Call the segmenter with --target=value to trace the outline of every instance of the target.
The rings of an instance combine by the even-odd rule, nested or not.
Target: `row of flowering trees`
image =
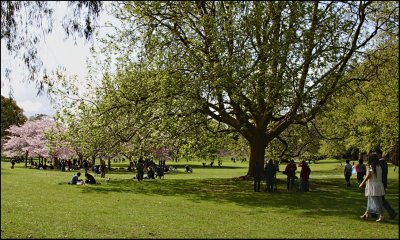
[[[48,116],[42,116],[42,117],[30,120],[29,120],[24,124],[20,126],[14,125],[7,130],[10,134],[4,141],[2,148],[4,154],[9,157],[17,156],[32,157],[43,157],[50,158],[48,157],[69,158],[75,155],[75,152],[70,148],[66,142],[62,142],[58,136],[61,136],[65,129],[57,125],[54,119]]]
[[[61,123],[56,121],[54,118],[44,115],[41,116],[31,119],[21,126],[14,125],[7,129],[9,135],[4,139],[2,139],[2,154],[9,157],[23,156],[26,160],[30,157],[37,157],[53,159],[57,158],[62,159],[68,159],[72,157],[77,157],[81,160],[84,158],[93,160],[97,157],[111,158],[122,155],[132,160],[132,157],[137,157],[147,155],[152,155],[158,159],[171,160],[172,154],[171,149],[164,147],[150,147],[145,154],[141,148],[130,143],[126,143],[120,142],[117,147],[110,143],[111,137],[110,133],[106,133],[100,130],[102,141],[97,141],[93,132],[86,129],[84,134],[78,134],[77,129],[81,132],[86,125],[76,124],[70,128],[63,127]],[[107,138],[104,134],[109,134]]]
[[[57,158],[62,158],[66,159],[80,154],[76,147],[74,148],[69,141],[65,139],[66,129],[56,123],[56,122],[52,117],[44,116],[40,118],[27,121],[26,123],[20,126],[14,125],[7,130],[10,134],[8,138],[4,142],[3,146],[4,154],[9,157],[19,156],[34,157]],[[169,159],[169,149],[163,148],[156,151],[157,158]]]

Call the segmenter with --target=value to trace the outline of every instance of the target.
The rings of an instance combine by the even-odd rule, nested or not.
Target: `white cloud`
[[[27,101],[23,101],[19,103],[21,108],[23,108],[24,112],[42,112],[40,111],[44,109],[44,106],[42,102],[35,101],[35,102],[28,100]]]
[[[2,81],[1,86],[1,95],[5,97],[9,97],[10,85],[12,86],[12,96],[15,100],[18,106],[24,110],[24,115],[28,117],[33,116],[37,114],[45,114],[51,116],[56,112],[52,107],[46,93],[40,94],[42,95],[37,96],[37,90],[34,83],[28,82],[23,82],[12,79],[11,84],[7,81]]]

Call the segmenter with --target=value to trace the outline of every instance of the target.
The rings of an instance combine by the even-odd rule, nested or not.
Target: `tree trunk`
[[[260,133],[255,136],[249,141],[250,147],[250,156],[248,172],[246,176],[247,177],[253,177],[254,175],[254,169],[256,165],[264,167],[264,160],[265,150],[267,143],[266,137],[264,133]]]
[[[25,167],[27,167],[28,155],[28,150],[26,150],[25,155]]]
[[[92,155],[92,165],[95,166],[96,155]]]

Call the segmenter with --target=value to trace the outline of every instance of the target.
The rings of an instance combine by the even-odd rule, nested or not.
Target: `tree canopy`
[[[327,110],[317,119],[322,133],[329,138],[336,138],[336,141],[324,141],[323,149],[330,151],[335,148],[342,152],[349,149],[357,148],[365,152],[381,148],[385,154],[388,153],[398,146],[399,118],[398,105],[399,107],[399,94],[398,90],[399,84],[399,71],[398,66],[399,62],[398,41],[397,37],[392,37],[381,43],[380,51],[375,50],[370,52],[368,60],[359,65],[351,74],[355,74],[358,72],[374,72],[373,76],[366,81],[353,83],[338,93],[330,102],[327,106]]]
[[[374,46],[372,41],[382,29],[390,27],[397,6],[392,7],[388,13],[380,14],[381,9],[380,3],[366,1],[354,2],[261,2],[257,1],[229,2],[220,1],[184,2],[176,2],[115,2],[114,14],[122,23],[120,29],[106,40],[105,48],[101,53],[110,57],[102,67],[105,77],[117,79],[119,73],[124,73],[125,78],[124,85],[129,85],[137,94],[126,95],[126,99],[135,110],[139,101],[146,101],[147,109],[153,111],[157,109],[165,115],[186,117],[193,116],[200,119],[212,119],[232,131],[238,132],[248,141],[251,150],[248,176],[252,174],[255,162],[263,162],[266,148],[271,141],[279,136],[292,124],[307,124],[319,114],[330,99],[339,91],[353,82],[366,80],[369,76],[361,71],[351,78],[345,75],[366,58],[365,52]],[[120,83],[111,81],[115,86],[115,91],[106,90],[105,95],[110,97],[124,87]],[[114,68],[106,68],[114,59],[116,64]],[[142,97],[148,91],[152,92],[149,97]],[[115,75],[110,74],[116,68]],[[115,104],[110,108],[118,108]]]
[[[2,139],[6,136],[8,135],[7,130],[10,126],[15,125],[20,125],[26,122],[27,118],[23,113],[23,109],[19,107],[14,99],[8,98],[1,96],[1,137]]]
[[[345,90],[376,77],[378,68],[384,59],[378,57],[376,63],[362,71],[362,65],[369,59],[371,51],[381,52],[384,48],[374,41],[387,32],[398,31],[398,4],[367,1],[351,2],[295,2],[244,1],[236,2],[214,1],[127,2],[123,1],[113,3],[112,13],[120,22],[114,33],[101,40],[104,44],[102,49],[97,49],[98,58],[90,65],[92,73],[100,73],[101,79],[91,84],[92,95],[79,98],[63,106],[62,114],[68,118],[70,123],[84,123],[83,126],[100,134],[96,144],[100,143],[105,136],[114,143],[113,148],[131,144],[142,150],[150,147],[154,149],[173,144],[174,138],[183,140],[178,145],[187,144],[200,137],[208,135],[203,130],[219,133],[239,134],[248,141],[250,149],[250,158],[248,175],[252,175],[256,162],[262,165],[266,148],[272,146],[276,140],[299,149],[304,149],[307,139],[300,136],[305,129],[316,134],[315,119],[332,104],[332,100]],[[57,74],[55,78],[61,80],[63,87],[70,81]],[[75,85],[69,89],[78,94]],[[73,109],[79,109],[74,116]]]

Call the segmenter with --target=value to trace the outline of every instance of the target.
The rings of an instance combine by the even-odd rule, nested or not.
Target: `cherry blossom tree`
[[[48,153],[51,157],[56,158],[61,158],[65,159],[78,155],[79,149],[78,149],[69,142],[66,136],[67,132],[68,129],[60,125],[56,124],[56,127],[52,127],[43,133],[48,141]]]
[[[3,146],[4,154],[11,157],[25,155],[26,161],[28,157],[67,157],[71,156],[72,152],[67,145],[62,145],[59,141],[57,142],[52,141],[50,145],[49,135],[50,137],[60,131],[54,119],[45,115],[43,118],[33,120],[29,120],[21,126],[12,125],[9,129],[10,135]]]
[[[167,147],[163,147],[158,149],[157,149],[155,153],[156,157],[161,160],[172,160],[171,154],[172,154],[170,149],[166,148]]]

